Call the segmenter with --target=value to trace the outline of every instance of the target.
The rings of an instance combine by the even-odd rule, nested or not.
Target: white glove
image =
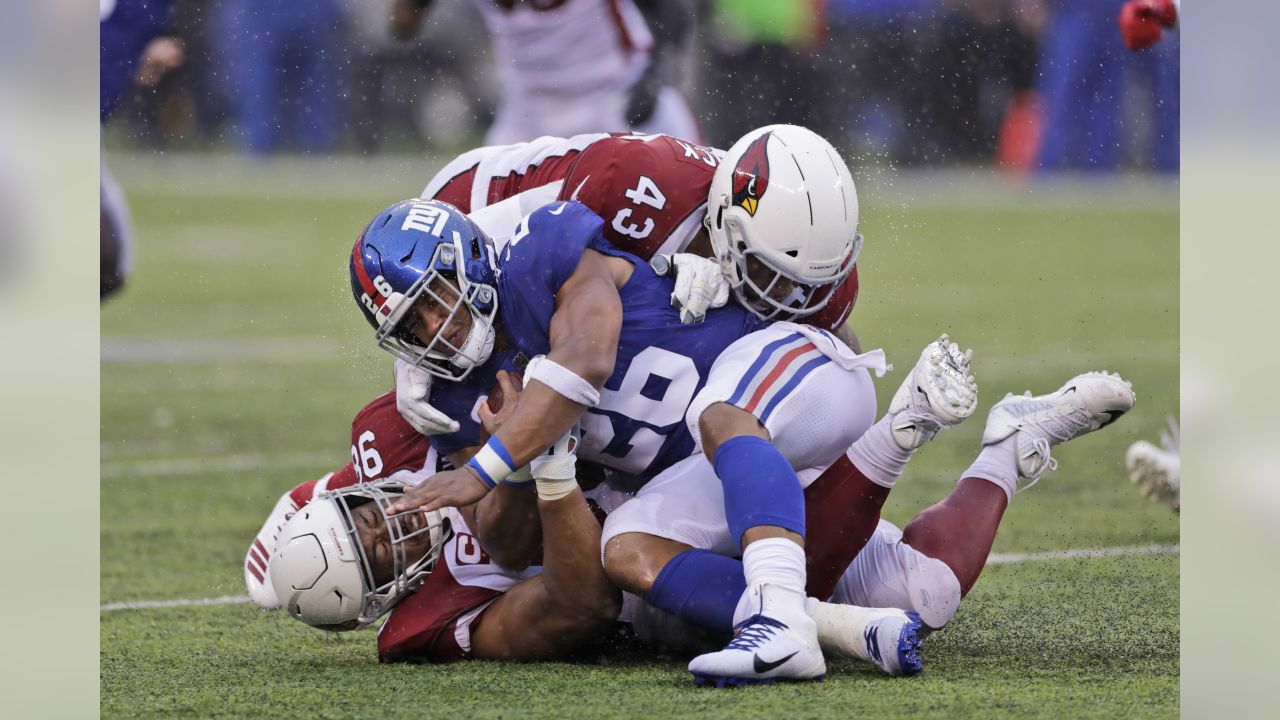
[[[436,409],[428,401],[433,376],[423,370],[400,359],[396,359],[394,363],[397,408],[403,418],[421,434],[426,436],[458,432],[459,424]]]
[[[680,310],[680,321],[685,324],[698,323],[703,321],[709,309],[724,307],[729,298],[730,284],[716,261],[687,253],[678,253],[669,256],[670,272],[675,272],[675,289],[671,296],[672,305]]]

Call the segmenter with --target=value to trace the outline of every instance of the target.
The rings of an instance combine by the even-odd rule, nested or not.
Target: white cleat
[[[1170,504],[1176,512],[1180,511],[1180,472],[1179,431],[1176,421],[1170,418],[1170,432],[1161,431],[1161,447],[1146,441],[1139,441],[1130,446],[1126,454],[1126,467],[1131,481],[1137,485],[1144,496]]]
[[[1040,396],[1031,396],[1029,391],[1022,396],[1008,395],[991,408],[983,438],[984,446],[999,442],[1016,434],[1016,457],[1019,476],[1032,480],[1021,491],[1034,484],[1046,470],[1057,468],[1057,462],[1050,456],[1050,448],[1111,424],[1135,405],[1136,398],[1130,383],[1116,374],[1101,372],[1088,372],[1072,378],[1056,392]]]
[[[820,646],[826,656],[861,660],[872,663],[891,676],[913,676],[922,672],[923,664],[920,654],[920,646],[923,634],[921,617],[916,613],[893,608],[865,608],[851,605],[819,603],[813,614],[817,624]]]
[[[699,686],[713,685],[719,688],[772,683],[776,681],[820,681],[825,678],[826,664],[818,642],[816,623],[804,610],[803,599],[787,604],[797,606],[790,609],[778,601],[783,593],[767,585],[747,589],[747,593],[755,593],[757,612],[735,626],[736,637],[722,650],[697,656],[687,666]]]
[[[895,417],[890,428],[895,441],[903,450],[914,450],[933,438],[940,429],[958,424],[973,413],[977,405],[977,383],[969,368],[973,350],[963,351],[944,334],[924,349],[917,363],[894,395],[887,412]]]

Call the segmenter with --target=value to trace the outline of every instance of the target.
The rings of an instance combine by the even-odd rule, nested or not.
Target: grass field
[[[952,624],[925,643],[926,672],[910,680],[887,679],[865,667],[835,662],[827,683],[728,692],[694,689],[680,661],[627,656],[607,663],[539,664],[470,663],[446,667],[378,666],[372,631],[333,636],[231,599],[244,593],[240,570],[246,546],[280,492],[345,463],[352,413],[390,385],[389,361],[372,344],[347,290],[345,256],[361,224],[389,201],[416,193],[437,165],[430,160],[396,163],[253,164],[196,158],[139,161],[107,158],[130,193],[138,237],[134,285],[102,309],[101,706],[105,716],[352,717],[948,717],[1171,717],[1179,710],[1178,554],[1173,553],[1017,560],[989,567]],[[1045,184],[1014,191],[983,177],[893,178],[887,172],[862,183],[862,294],[852,320],[868,347],[883,346],[899,368],[880,383],[882,407],[923,345],[944,330],[974,350],[983,408],[971,422],[941,436],[915,458],[892,497],[885,516],[900,524],[945,493],[976,452],[986,407],[1009,391],[1049,391],[1076,372],[1104,368],[1120,372],[1135,385],[1140,405],[1117,425],[1054,452],[1063,467],[1013,502],[996,543],[997,554],[1178,544],[1177,516],[1140,498],[1124,478],[1122,454],[1131,441],[1152,437],[1178,402],[1178,222],[1176,189],[1127,180],[1096,187]]]

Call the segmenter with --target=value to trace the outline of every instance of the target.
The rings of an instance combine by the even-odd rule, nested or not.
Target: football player
[[[810,327],[781,322],[756,333],[760,318],[791,306],[802,307],[845,280],[855,258],[857,230],[856,202],[851,175],[830,145],[810,133],[781,143],[790,163],[777,163],[771,178],[761,169],[772,132],[733,147],[757,173],[723,201],[715,222],[733,241],[727,254],[756,291],[753,312],[729,307],[698,325],[683,325],[667,301],[672,287],[636,257],[616,250],[602,238],[603,219],[578,202],[553,203],[530,214],[494,261],[489,239],[467,218],[443,203],[405,201],[372,220],[352,254],[353,287],[382,347],[437,376],[461,381],[503,345],[532,357],[525,369],[526,397],[509,420],[463,467],[433,476],[391,505],[392,512],[466,505],[476,501],[581,417],[584,433],[582,450],[587,459],[645,479],[685,458],[700,444],[725,489],[727,523],[744,553],[743,573],[756,593],[768,585],[760,624],[784,622],[795,628],[765,642],[806,651],[769,677],[813,678],[826,672],[813,623],[805,612],[804,501],[796,470],[832,462],[870,422],[875,400],[865,368],[883,366],[883,353],[856,356],[830,335]],[[786,447],[774,441],[764,422],[775,409],[794,400],[798,406],[814,405],[831,422]],[[724,364],[717,390],[740,388],[699,406],[695,400],[720,352],[746,334],[758,359],[742,365]],[[790,239],[749,245],[744,237],[763,228],[762,196],[775,222],[792,217]],[[793,267],[802,286],[772,268]],[[719,171],[727,179],[737,168],[725,165]]]
[[[661,135],[588,135],[565,139],[547,138],[514,146],[478,149],[464,154],[437,173],[421,195],[458,204],[499,240],[523,215],[552,200],[577,199],[605,219],[603,234],[612,245],[645,258],[671,253],[670,264],[679,268],[672,300],[680,306],[682,321],[701,321],[708,308],[723,304],[730,295],[722,269],[742,281],[744,260],[733,256],[730,229],[722,221],[726,210],[751,204],[756,213],[738,213],[740,220],[757,228],[740,239],[754,248],[768,249],[771,237],[789,237],[792,227],[811,220],[807,212],[790,218],[748,190],[764,193],[770,183],[788,193],[782,176],[788,165],[786,145],[811,141],[818,137],[802,127],[779,125],[757,129],[744,136],[729,154],[680,139]],[[857,519],[861,541],[870,536],[887,493],[842,458],[816,481],[813,489],[830,501],[808,507],[810,532],[825,533],[827,528],[848,527]],[[758,299],[770,277],[755,283],[738,282],[734,294],[757,315],[796,320],[831,330],[857,352],[859,341],[846,321],[859,292],[856,263],[844,282],[804,307],[778,308]],[[405,417],[425,435],[456,431],[457,407],[446,413],[431,404],[432,376],[403,361],[396,362],[397,403]],[[843,537],[819,538],[809,554],[810,591],[821,598],[829,594],[861,543],[847,544]],[[783,259],[791,247],[777,247],[771,252],[752,252],[752,264],[761,257]],[[797,268],[779,264],[793,278]],[[732,170],[716,174],[723,165]],[[717,257],[717,264],[702,260]]]
[[[656,61],[652,53],[654,39],[643,15],[632,0],[473,0],[490,34],[503,95],[484,141],[490,145],[518,143],[545,135],[564,136],[587,132],[632,129],[647,132],[670,132],[683,137],[699,137],[698,122],[678,89],[669,85],[656,85],[650,69]],[[392,10],[392,32],[405,40],[417,33],[433,0],[395,0]]]
[[[400,561],[403,567],[418,567],[419,576],[403,586],[409,590],[379,608],[392,613],[377,637],[380,660],[446,662],[470,658],[533,659],[562,656],[600,631],[609,607],[591,604],[592,597],[608,597],[607,593],[587,595],[583,603],[565,602],[556,586],[561,580],[576,583],[576,571],[537,579],[542,567],[498,563],[474,532],[477,511],[446,510],[452,536],[422,532]],[[927,627],[940,628],[955,614],[961,598],[973,585],[989,551],[992,516],[997,524],[1019,473],[1016,449],[1000,462],[975,463],[947,499],[917,516],[903,531],[884,520],[840,580],[829,603],[807,600],[823,651],[829,657],[857,657],[874,663],[892,675],[920,664],[912,646],[896,647],[897,636],[883,632],[894,614],[843,605],[918,611]],[[435,470],[437,459],[427,440],[403,422],[388,393],[367,406],[352,423],[352,461],[339,472],[298,486],[285,496],[289,512],[268,519],[254,548],[274,547],[282,524],[318,495],[325,497],[319,516],[326,516],[336,532],[316,531],[318,519],[305,519],[289,526],[280,554],[334,553],[340,541],[349,559],[330,563],[354,571],[317,583],[289,581],[280,594],[292,600],[288,612],[306,623],[346,630],[378,613],[363,603],[386,570],[365,569],[373,561],[388,562],[392,523],[374,517],[369,495],[398,490],[404,481],[385,481],[422,468],[411,481]],[[631,622],[640,639],[684,651],[712,638],[627,594],[621,619]],[[1061,400],[1078,397],[1075,391],[1042,398],[1014,400],[1045,418],[1071,408]],[[544,561],[551,568],[563,551],[596,560],[591,546],[557,544],[550,535]],[[254,594],[254,602],[267,610],[281,607],[269,583]],[[362,477],[379,486],[335,495],[331,491],[354,486]],[[333,540],[326,546],[294,542],[309,535]],[[504,377],[506,412],[518,393]],[[345,524],[342,508],[353,501],[364,502]],[[1012,414],[992,412],[993,423],[1004,427]],[[252,572],[265,571],[266,562],[251,553]],[[893,482],[902,468],[889,468],[881,481]],[[1114,382],[1088,378],[1094,391]],[[576,504],[576,494],[566,493],[562,508]],[[513,489],[504,485],[481,505]],[[532,622],[525,606],[540,608]],[[741,573],[727,585],[741,588]],[[592,568],[578,568],[590,582]],[[537,526],[537,516],[519,526]]]
[[[426,438],[413,431],[395,411],[390,395],[384,395],[361,411],[352,423],[352,464],[320,480],[303,483],[286,494],[289,512],[267,520],[254,548],[275,547],[268,582],[262,584],[253,601],[265,609],[285,608],[291,616],[325,630],[351,630],[390,612],[378,635],[378,657],[384,662],[447,662],[466,659],[541,659],[564,656],[601,634],[615,618],[631,623],[639,639],[669,649],[699,648],[728,631],[712,636],[628,597],[620,614],[612,586],[603,583],[597,550],[601,530],[574,478],[574,457],[566,441],[530,465],[536,488],[507,482],[474,506],[423,515],[387,513],[388,500],[435,469],[436,457]],[[901,653],[915,652],[914,647],[874,654],[883,621],[905,617],[903,612],[812,603],[827,621],[818,634],[830,654],[872,662],[893,675]],[[499,553],[501,545],[483,545],[477,530],[484,523],[500,525],[515,521],[541,531],[540,546],[512,540],[508,526],[503,545],[524,545],[523,554]],[[487,403],[481,406],[486,429],[518,404],[519,387],[503,374],[504,402],[496,416]],[[882,574],[848,581],[832,601],[847,603],[864,588],[893,584]],[[530,518],[493,517],[495,504],[528,507],[536,500],[536,510]],[[626,495],[598,488],[595,495],[605,505],[628,502]],[[267,567],[265,560],[252,557],[254,574]],[[430,466],[415,473],[426,456]]]

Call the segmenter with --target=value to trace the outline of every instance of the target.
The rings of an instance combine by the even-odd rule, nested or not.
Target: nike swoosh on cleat
[[[1126,411],[1122,410],[1109,410],[1104,413],[1109,417],[1099,427],[1099,429],[1105,427],[1114,422],[1124,415]]]
[[[764,673],[776,668],[785,663],[798,653],[797,651],[775,661],[769,662],[764,661],[756,654],[753,659],[753,665],[755,673]]]

